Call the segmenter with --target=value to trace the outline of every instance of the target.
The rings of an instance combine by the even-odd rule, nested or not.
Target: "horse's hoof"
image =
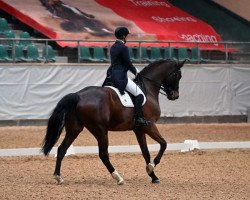
[[[117,184],[120,185],[124,185],[125,181],[124,183],[124,180],[116,170],[112,173],[112,177],[116,180],[117,180]]]
[[[146,167],[146,170],[149,175],[153,172],[155,165],[153,163],[149,163]]]
[[[154,180],[152,180],[152,183],[157,184],[161,183],[160,182],[160,180],[158,179]]]
[[[62,177],[58,175],[54,175],[55,180],[57,181],[58,185],[62,184],[64,181]]]
[[[125,181],[123,180],[121,180],[116,183],[119,185],[124,185],[125,183]]]

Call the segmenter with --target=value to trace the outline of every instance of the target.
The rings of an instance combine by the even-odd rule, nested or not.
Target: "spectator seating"
[[[29,33],[24,31],[25,32],[21,32],[19,36],[21,40],[19,41],[19,45],[25,47],[26,47],[31,44],[33,43],[31,39],[30,41],[31,38]],[[27,39],[28,40],[23,40],[23,39]]]
[[[42,50],[42,59],[46,62],[55,62],[55,53],[53,49],[50,45],[46,45],[48,46],[44,46]]]
[[[139,53],[139,49],[138,48],[128,47],[130,59],[131,59],[131,62],[134,62],[139,63],[140,62]]]
[[[13,60],[9,57],[8,52],[6,46],[2,45],[0,45],[0,61],[3,62],[8,62]]]
[[[164,50],[164,59],[168,59],[177,60],[177,58],[175,54],[175,49],[172,47],[166,47]]]
[[[7,22],[5,18],[0,18],[0,33],[4,33],[5,31],[9,31],[10,30]]]
[[[141,62],[148,62],[150,58],[149,57],[148,51],[146,47],[141,47]]]
[[[12,52],[13,60],[16,62],[21,62],[25,61],[24,53],[23,51],[23,47],[19,45],[15,45],[14,48],[13,50],[12,48]]]
[[[29,62],[40,62],[45,61],[39,56],[38,47],[32,44],[31,44],[27,46],[27,55],[24,59],[24,61]]]
[[[100,62],[108,62],[109,60],[105,54],[105,52],[103,48],[101,47],[93,47],[93,61]]]
[[[13,31],[9,30],[10,31],[5,31],[4,34],[7,39],[5,43],[5,45],[9,46],[7,47],[12,47],[15,43],[16,42],[10,39],[14,39],[15,37],[15,33]]]
[[[199,48],[198,47],[194,47],[192,48],[191,49],[191,57],[190,61],[193,62],[204,62],[211,61],[209,59],[205,59],[201,57],[201,52],[199,56]]]
[[[85,46],[80,46],[80,61],[84,61],[82,62],[87,61],[94,61],[94,60],[91,55],[89,47]]]
[[[154,61],[163,59],[163,57],[161,53],[161,48],[156,47],[152,47],[151,49],[151,53],[150,60],[152,63]]]
[[[182,61],[185,60],[190,60],[189,56],[188,55],[188,49],[185,47],[179,47],[178,50],[178,60]]]

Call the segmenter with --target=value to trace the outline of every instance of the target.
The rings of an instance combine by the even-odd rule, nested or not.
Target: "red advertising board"
[[[178,9],[168,2],[164,0],[129,0],[95,0],[102,6],[110,8],[112,11],[126,19],[133,21],[138,27],[148,34],[155,34],[157,39],[160,40],[186,41],[193,42],[215,42],[209,45],[207,44],[201,45],[201,48],[217,48],[220,46],[217,42],[221,41],[221,38],[211,26],[187,13],[182,10]],[[180,44],[176,43],[175,45],[185,46],[184,44]],[[192,44],[185,44],[188,46],[192,46]]]
[[[129,41],[157,41],[153,43],[144,42],[142,45],[147,46],[167,46],[170,44],[165,41],[171,41],[171,46],[184,46],[191,47],[196,45],[195,42],[202,42],[199,48],[206,49],[223,49],[223,45],[217,43],[221,41],[220,37],[211,26],[189,14],[171,4],[165,0],[73,0],[47,1],[39,0],[30,0],[26,1],[12,0],[0,0],[0,8],[4,10],[23,22],[27,24],[52,39],[58,39],[57,43],[62,46],[76,46],[79,44],[72,40],[79,40],[81,45],[101,46],[106,46],[110,44],[104,41],[113,41],[115,38],[113,33],[116,27],[121,26],[127,26],[131,33]],[[132,42],[127,45],[139,45]]]

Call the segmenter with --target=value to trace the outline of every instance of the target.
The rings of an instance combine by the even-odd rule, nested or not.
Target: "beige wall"
[[[236,14],[249,21],[250,21],[250,1],[248,0],[214,0],[214,2],[215,2],[231,11]]]

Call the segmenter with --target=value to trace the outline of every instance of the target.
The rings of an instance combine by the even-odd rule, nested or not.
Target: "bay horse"
[[[127,108],[122,105],[117,94],[111,88],[107,87],[89,86],[75,93],[71,93],[63,97],[57,104],[48,121],[47,131],[43,141],[42,149],[43,155],[48,155],[52,148],[57,142],[64,127],[66,132],[65,137],[59,146],[57,152],[57,156],[54,177],[60,185],[64,181],[60,174],[62,160],[67,150],[83,129],[85,127],[92,133],[98,142],[99,152],[99,156],[109,172],[116,181],[118,185],[122,185],[125,181],[111,163],[109,159],[108,147],[109,143],[108,136],[108,131],[122,131],[133,130],[135,134],[146,163],[146,171],[151,178],[153,183],[158,183],[160,182],[154,171],[155,166],[160,163],[162,157],[167,146],[167,142],[160,134],[155,123],[160,117],[160,109],[158,97],[161,89],[170,101],[179,98],[179,82],[181,78],[181,68],[186,61],[181,62],[169,60],[161,60],[152,63],[145,67],[136,75],[142,80],[146,93],[147,100],[143,108],[145,119],[149,122],[147,126],[135,127],[134,116],[134,108]],[[145,133],[161,145],[159,151],[152,163],[147,145]]]

